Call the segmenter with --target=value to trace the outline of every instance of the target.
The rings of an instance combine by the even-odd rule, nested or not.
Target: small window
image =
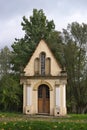
[[[45,74],[45,56],[46,56],[44,52],[43,51],[40,55],[40,59],[41,67],[41,75],[44,76]]]

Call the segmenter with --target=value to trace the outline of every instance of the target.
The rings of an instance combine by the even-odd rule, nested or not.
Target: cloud
[[[22,18],[24,15],[28,18],[32,15],[33,8],[39,9],[43,9],[44,12],[48,20],[52,20],[53,18],[57,30],[62,30],[62,28],[66,28],[68,23],[70,23],[76,21],[82,23],[82,22],[86,23],[87,21],[87,9],[86,4],[87,6],[87,0],[78,0],[80,1],[74,0],[36,0],[38,1],[34,0],[0,0],[0,33],[1,31],[0,40],[0,48],[1,48],[5,45],[9,45],[9,46],[14,42],[14,38],[19,38],[23,37],[24,33],[21,28],[21,24]]]
[[[6,45],[11,45],[14,41],[15,38],[21,38],[24,34],[21,27],[21,21],[20,23],[21,19],[20,17],[16,17],[16,18],[8,20],[8,21],[3,23],[3,25],[5,26],[0,26],[0,30],[3,30],[1,31],[0,42],[0,47],[4,47]],[[1,25],[1,22],[0,24]]]

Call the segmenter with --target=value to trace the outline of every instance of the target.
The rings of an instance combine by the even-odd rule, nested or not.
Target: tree
[[[0,56],[0,110],[9,111],[13,111],[11,110],[18,111],[20,109],[21,112],[22,101],[21,103],[22,97],[22,87],[20,87],[19,82],[19,78],[17,74],[15,76],[15,72],[12,71],[12,66],[11,62],[12,54],[9,48],[7,47],[3,47],[5,48],[1,49]],[[13,106],[15,107],[12,107]]]
[[[71,109],[72,107],[71,111],[74,111],[78,113],[82,113],[83,110],[86,106],[87,102],[86,98],[87,100],[87,89],[85,85],[85,83],[83,83],[85,77],[84,77],[86,66],[87,68],[86,63],[87,59],[86,54],[87,36],[87,25],[83,23],[82,25],[78,24],[80,23],[74,22],[70,25],[70,23],[67,28],[67,30],[63,30],[63,37],[64,35],[63,39],[65,44],[64,49],[64,56],[65,64],[67,69],[68,77],[68,84],[69,88],[67,88],[68,94],[69,103],[71,104]]]
[[[21,22],[22,28],[25,32],[25,34],[24,38],[19,39],[15,39],[15,41],[13,45],[12,44],[13,52],[13,58],[12,63],[14,64],[14,68],[16,71],[20,71],[27,63],[31,56],[35,48],[40,40],[43,39],[47,41],[49,44],[51,41],[50,47],[51,45],[52,50],[55,50],[54,44],[56,44],[57,47],[59,42],[60,44],[60,38],[61,40],[60,33],[57,31],[55,31],[55,26],[53,20],[49,21],[47,20],[45,15],[42,10],[33,9],[33,15],[28,18],[30,19],[27,19],[24,15],[23,20],[22,24]],[[55,43],[52,39],[52,36],[55,40]]]
[[[18,76],[13,74],[7,74],[3,76],[0,81],[0,110],[5,111],[16,111],[20,110],[21,112],[22,104],[22,89],[20,87],[18,79]]]
[[[1,48],[0,57],[0,76],[6,75],[6,74],[10,72],[11,68],[11,62],[10,64],[11,58],[11,54],[12,56],[11,52],[7,46],[5,46],[2,50]]]

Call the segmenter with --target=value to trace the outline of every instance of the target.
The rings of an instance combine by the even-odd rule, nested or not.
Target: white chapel
[[[46,42],[43,40],[41,40],[38,44],[28,63],[27,64],[24,69],[24,75],[22,75],[20,81],[22,85],[23,83],[23,113],[28,114],[44,114],[58,116],[65,115],[67,114],[66,101],[66,92],[67,76],[66,72],[62,70],[62,68],[52,53]]]

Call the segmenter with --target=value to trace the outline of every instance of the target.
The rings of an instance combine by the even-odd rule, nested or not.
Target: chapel
[[[24,73],[21,75],[20,79],[20,83],[23,84],[23,113],[32,115],[35,114],[44,114],[56,116],[62,116],[67,114],[66,101],[66,92],[67,76],[66,71],[63,69],[54,56],[52,52],[45,41],[43,40],[41,40],[38,44],[28,63],[27,64],[24,69]]]

